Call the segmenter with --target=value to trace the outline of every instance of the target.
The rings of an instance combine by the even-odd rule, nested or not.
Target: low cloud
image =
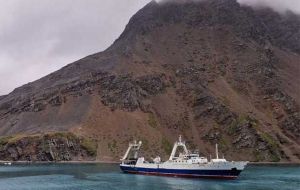
[[[247,5],[254,7],[267,7],[272,8],[272,9],[281,13],[283,13],[287,11],[291,11],[297,14],[300,14],[300,1],[298,0],[238,0],[238,2],[242,4]]]
[[[276,11],[282,13],[286,12],[287,11],[291,11],[297,14],[300,14],[300,0],[237,0],[240,4],[245,5],[251,6],[256,8],[259,7],[266,7],[271,8]],[[170,2],[174,1],[178,2],[193,1],[197,2],[198,1],[206,1],[204,0],[156,0],[156,2],[161,3],[166,2]],[[205,0],[208,1],[210,0]]]

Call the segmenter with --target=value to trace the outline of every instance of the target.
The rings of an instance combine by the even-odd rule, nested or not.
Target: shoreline
[[[119,164],[119,162],[109,161],[6,161],[0,160],[0,164],[10,163],[15,164]]]
[[[249,162],[248,166],[249,165],[255,165],[253,166],[258,165],[256,166],[262,165],[266,166],[267,165],[272,165],[276,166],[274,165],[281,166],[279,165],[284,166],[286,166],[284,165],[289,166],[296,165],[300,166],[300,162]]]
[[[111,161],[8,161],[0,160],[0,164],[3,165],[6,163],[19,164],[118,164],[121,162]],[[258,166],[262,165],[267,166],[267,165],[276,166],[291,166],[295,165],[296,166],[300,166],[300,162],[249,162],[248,165],[254,166]]]

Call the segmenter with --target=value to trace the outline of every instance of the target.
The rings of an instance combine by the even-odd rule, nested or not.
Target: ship
[[[198,178],[207,178],[230,179],[236,179],[248,164],[248,161],[227,161],[224,157],[219,159],[218,146],[216,143],[216,158],[212,159],[208,159],[207,157],[200,157],[198,152],[191,153],[188,149],[185,143],[180,135],[178,141],[175,142],[170,156],[168,160],[164,162],[162,162],[160,157],[158,156],[152,159],[152,161],[146,161],[144,157],[139,157],[139,151],[142,145],[142,141],[130,143],[128,148],[125,154],[121,160],[120,168],[124,173],[135,174],[151,175],[166,176],[175,177]]]

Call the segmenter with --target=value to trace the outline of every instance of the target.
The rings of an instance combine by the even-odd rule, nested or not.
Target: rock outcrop
[[[53,131],[69,131],[79,136],[94,139],[97,144],[97,160],[118,160],[125,150],[128,142],[134,139],[144,140],[144,150],[146,155],[167,154],[173,142],[180,133],[188,140],[189,145],[207,156],[213,152],[214,143],[218,143],[228,159],[241,159],[255,161],[300,161],[300,140],[300,78],[300,16],[290,12],[282,15],[269,9],[254,9],[242,6],[234,0],[206,0],[197,2],[188,0],[183,3],[172,1],[164,3],[151,2],[133,16],[125,30],[112,46],[103,52],[91,55],[67,66],[41,79],[23,86],[0,98],[0,135],[4,136],[22,134],[29,135],[47,133]],[[18,153],[26,147],[26,137],[16,145],[7,144],[0,155],[0,159],[9,158],[16,160],[25,158]],[[36,151],[41,150],[41,144],[46,141],[44,137],[35,141]],[[46,150],[44,156],[33,158],[37,160],[52,160]],[[71,157],[77,158],[78,154],[69,150]]]
[[[28,136],[24,136],[4,137],[0,139],[0,156],[2,160],[23,161],[28,161],[32,162],[37,161],[82,161],[95,160],[96,154],[96,148],[97,150],[96,143],[91,140],[83,138],[78,137],[70,133],[54,133],[50,134]]]

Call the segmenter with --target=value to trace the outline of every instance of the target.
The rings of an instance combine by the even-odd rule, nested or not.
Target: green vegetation
[[[33,139],[34,138],[38,138],[41,136],[38,134],[32,135],[18,134],[17,135],[11,136],[1,137],[0,140],[0,147],[2,144],[2,146],[9,143],[10,144],[16,143],[17,142],[22,139],[27,138]]]
[[[86,150],[88,154],[92,156],[96,156],[97,154],[97,144],[94,140],[86,138],[83,138],[81,141],[81,146]]]
[[[262,133],[261,135],[260,133],[260,136],[263,140],[264,141],[267,143],[270,151],[270,159],[272,162],[276,162],[280,161],[280,156],[278,154],[279,150],[279,146],[273,138],[272,136],[266,133]]]
[[[255,156],[255,161],[264,161],[268,160],[272,162],[279,162],[280,160],[280,156],[278,152],[279,152],[279,146],[273,138],[272,136],[266,133],[262,133],[260,134],[259,134],[262,140],[267,143],[268,150],[263,152],[256,150],[253,151],[253,155]]]
[[[157,126],[157,122],[155,118],[155,115],[152,113],[149,114],[148,123],[151,127],[156,128]]]
[[[10,136],[8,139],[8,143],[12,144],[15,143],[20,140],[27,137],[29,138],[37,136],[35,135],[13,135],[15,136]]]
[[[13,137],[7,136],[5,137],[1,137],[0,140],[0,149],[8,143],[9,143],[9,140]]]
[[[57,138],[63,138],[71,140],[74,139],[78,139],[78,138],[75,134],[67,132],[59,132],[55,133],[50,133],[45,135],[44,137]]]
[[[278,154],[277,153],[273,153],[269,156],[272,156],[270,157],[272,162],[279,162],[280,160],[280,158]]]
[[[235,134],[237,132],[239,124],[239,122],[240,121],[237,120],[233,121],[229,127],[228,132],[230,134]]]
[[[255,162],[263,161],[264,160],[264,156],[257,150],[255,150],[254,149],[253,154],[255,158]]]
[[[242,115],[229,126],[228,133],[232,135],[232,134],[236,134],[238,131],[239,126],[241,126],[247,123],[250,123],[250,126],[255,129],[255,130],[262,140],[263,141],[268,144],[267,145],[268,149],[268,153],[265,152],[264,154],[258,150],[254,150],[253,153],[254,156],[256,161],[262,161],[269,160],[273,162],[277,162],[280,161],[279,151],[279,147],[275,140],[272,137],[272,136],[266,133],[261,132],[261,130],[259,128],[259,122],[255,119],[254,119],[249,116]]]
[[[164,137],[162,139],[161,145],[163,150],[168,154],[170,154],[172,150],[172,146],[170,142]]]
[[[228,150],[228,149],[230,142],[229,142],[224,138],[222,137],[218,142],[219,147],[221,151],[225,151]]]
[[[216,130],[220,130],[220,128],[221,128],[219,124],[215,123],[214,123],[212,127],[212,129]]]
[[[270,135],[266,133],[262,133],[261,135],[260,133],[261,138],[266,142],[267,142],[269,146],[273,149],[277,149],[278,147],[278,145],[271,135]]]
[[[113,139],[111,143],[108,143],[108,147],[112,153],[113,152],[114,152],[117,147],[117,143],[116,140]]]
[[[2,144],[2,146],[6,144],[11,143],[9,144],[15,143],[22,139],[26,138],[32,140],[34,140],[38,138],[59,138],[57,139],[65,138],[70,140],[77,139],[79,138],[74,135],[74,134],[66,132],[59,132],[55,133],[39,134],[30,135],[20,134],[19,134],[12,136],[1,137],[0,140],[0,147]]]
[[[143,146],[142,144],[143,150],[148,150],[149,148],[149,141],[147,139],[143,138],[141,140],[143,144]]]
[[[246,115],[242,115],[240,116],[239,117],[239,118],[232,122],[231,125],[230,125],[228,130],[229,134],[235,134],[237,131],[239,126],[244,125],[242,124],[250,123],[252,127],[256,129],[257,131],[258,129],[258,121],[256,119],[249,117],[251,116]]]
[[[16,144],[16,146],[19,146],[25,144],[21,141],[23,140],[27,140],[23,142],[27,142],[25,145],[30,148],[35,148],[44,152],[49,152],[51,146],[49,142],[55,139],[55,141],[53,141],[58,143],[54,148],[53,153],[59,153],[60,149],[62,149],[60,146],[62,142],[65,146],[67,141],[77,147],[79,142],[80,144],[80,148],[84,149],[90,157],[91,156],[96,156],[97,154],[97,142],[94,140],[88,138],[80,137],[79,137],[72,133],[68,132],[58,132],[56,133],[37,134],[31,135],[17,135],[5,137],[1,137],[0,140],[0,150],[2,150],[8,145],[12,145]],[[59,152],[54,152],[57,151]]]

